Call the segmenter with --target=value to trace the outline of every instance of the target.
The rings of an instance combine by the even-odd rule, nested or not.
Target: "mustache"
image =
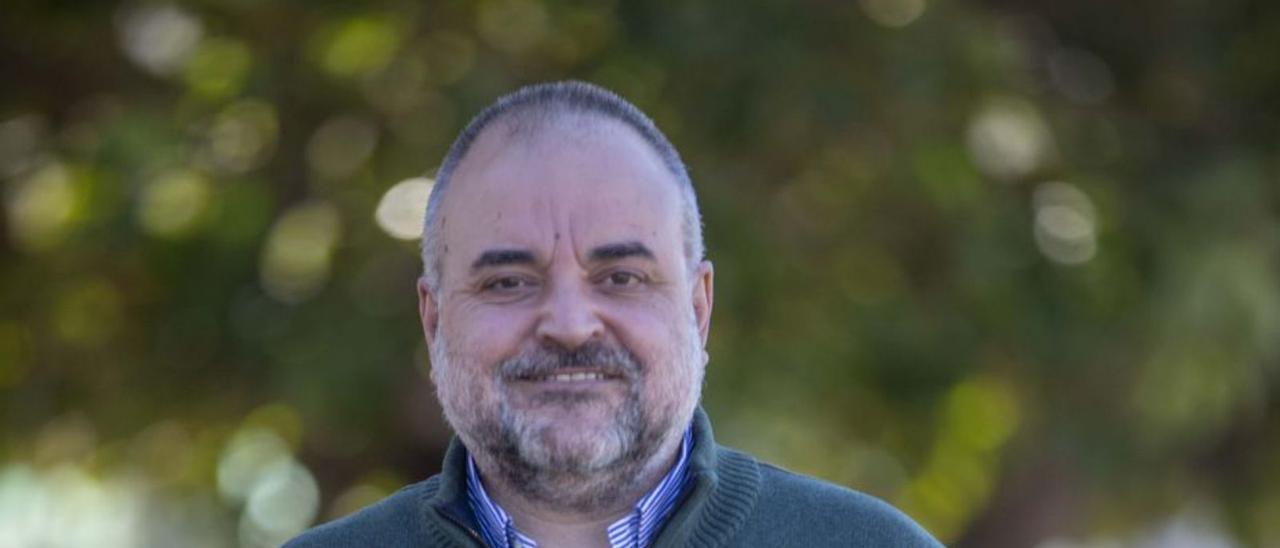
[[[633,380],[641,375],[641,367],[638,358],[631,352],[622,346],[612,346],[599,342],[588,342],[574,349],[567,349],[558,346],[544,345],[499,363],[498,373],[501,378],[509,381],[551,375],[563,370],[586,369],[597,371],[606,376]]]

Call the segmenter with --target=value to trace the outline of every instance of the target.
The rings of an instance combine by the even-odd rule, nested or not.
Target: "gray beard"
[[[673,427],[684,409],[646,409],[640,392],[647,371],[628,350],[590,343],[572,351],[546,347],[499,364],[497,379],[491,379],[500,398],[496,411],[483,403],[481,391],[463,379],[450,378],[459,364],[451,357],[432,355],[439,378],[436,386],[448,419],[482,468],[526,499],[559,511],[585,513],[623,504],[623,497],[633,497],[653,460],[671,436],[681,435]],[[551,446],[540,426],[510,408],[502,387],[519,377],[546,374],[559,369],[589,365],[602,368],[606,373],[623,377],[628,389],[611,427],[590,449],[566,452]],[[595,395],[564,391],[540,394],[535,404],[570,408],[590,404]],[[456,391],[452,387],[468,386],[472,389]],[[448,354],[448,348],[439,348],[439,354]]]
[[[533,428],[503,406],[501,420],[480,425],[485,431],[481,438],[486,456],[507,485],[528,499],[558,510],[584,513],[620,504],[620,498],[635,492],[637,482],[646,477],[645,468],[661,447],[665,433],[669,430],[670,420],[657,424],[643,409],[636,388],[633,384],[605,444],[619,449],[615,457],[606,461],[599,461],[581,453],[558,453],[543,451],[542,433]],[[573,394],[547,394],[549,399]],[[564,401],[571,405],[579,402]]]

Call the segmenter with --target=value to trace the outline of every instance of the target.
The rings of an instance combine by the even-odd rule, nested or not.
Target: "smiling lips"
[[[548,374],[524,377],[520,378],[521,381],[532,382],[543,382],[560,383],[594,381],[615,380],[620,378],[614,375],[608,375],[599,371],[567,371]]]

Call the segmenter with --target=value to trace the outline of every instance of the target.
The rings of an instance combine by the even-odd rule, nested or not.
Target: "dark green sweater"
[[[907,516],[874,497],[758,462],[750,456],[715,444],[707,416],[699,409],[694,419],[694,443],[689,464],[693,487],[656,539],[654,547],[783,546],[808,547],[933,547],[941,545]],[[466,449],[455,439],[447,453],[442,473],[401,490],[382,501],[349,516],[309,530],[286,544],[286,548],[365,546],[386,547],[484,547],[466,498]]]

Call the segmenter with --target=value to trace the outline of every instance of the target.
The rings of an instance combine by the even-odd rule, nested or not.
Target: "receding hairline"
[[[458,157],[450,174],[450,181],[457,180],[464,172],[483,164],[487,164],[517,148],[529,149],[545,146],[558,146],[584,139],[590,140],[609,132],[617,132],[644,150],[643,154],[675,185],[675,190],[679,193],[682,183],[679,177],[670,170],[660,152],[642,134],[629,124],[610,115],[594,111],[562,111],[550,113],[546,116],[539,115],[537,120],[522,119],[520,113],[516,112],[493,120],[474,136],[466,152]]]
[[[544,138],[549,128],[576,120],[577,131],[591,131],[612,125],[601,122],[611,122],[630,129],[657,162],[673,179],[682,203],[685,256],[691,268],[702,260],[705,253],[701,217],[691,179],[678,151],[645,113],[622,97],[600,86],[580,81],[564,81],[527,86],[502,97],[484,109],[470,121],[452,145],[439,170],[424,218],[422,253],[425,280],[434,291],[440,282],[440,262],[445,254],[438,229],[444,225],[442,204],[458,168],[474,155],[477,144],[497,127],[506,131],[498,136],[510,141]],[[493,146],[494,154],[500,154],[504,146]]]

